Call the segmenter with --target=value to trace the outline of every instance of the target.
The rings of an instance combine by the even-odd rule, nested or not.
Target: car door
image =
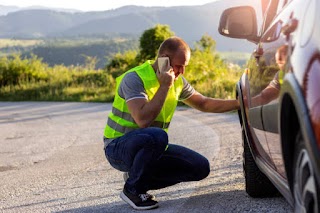
[[[263,36],[261,40],[261,48],[263,48],[263,53],[260,57],[261,87],[260,96],[262,96],[260,103],[261,115],[263,130],[266,140],[267,147],[268,147],[271,160],[275,167],[278,172],[281,170],[281,174],[284,175],[284,170],[282,157],[281,150],[281,144],[278,125],[279,115],[279,97],[283,75],[283,71],[284,65],[277,64],[277,59],[279,54],[283,54],[281,57],[283,61],[284,55],[282,49],[287,49],[285,39],[281,35],[282,21],[276,20],[270,27]]]
[[[270,60],[269,64],[273,67],[277,67],[282,73],[279,79],[279,85],[281,90],[282,77],[283,79],[285,74],[288,71],[286,66],[289,59],[290,49],[291,45],[288,37],[283,33],[287,28],[289,23],[291,24],[292,17],[298,18],[298,12],[292,8],[300,8],[302,9],[304,5],[303,1],[283,1],[278,7],[278,14],[266,32],[262,39],[266,54],[273,56]],[[270,102],[262,106],[262,120],[268,146],[270,151],[270,155],[275,166],[278,172],[282,177],[286,178],[286,174],[285,170],[284,163],[282,156],[282,147],[280,135],[280,130],[279,126],[280,122],[280,108],[279,101],[281,97],[277,95],[277,98]],[[285,48],[285,54],[282,55],[282,59],[284,64],[279,66],[277,63],[276,52],[283,49]],[[272,73],[268,73],[265,76],[265,82],[269,81],[272,77]],[[301,6],[294,6],[294,4],[300,4]],[[273,37],[268,35],[275,35]],[[278,28],[280,30],[278,33]]]
[[[268,27],[276,14],[278,4],[278,0],[269,1],[270,3],[265,13],[263,25],[261,31],[264,32],[262,37],[258,43],[248,63],[248,70],[247,74],[248,80],[245,85],[246,90],[245,95],[248,100],[248,109],[247,107],[248,122],[250,126],[255,146],[259,153],[269,166],[275,169],[275,166],[272,159],[270,149],[268,145],[263,122],[263,107],[266,103],[264,92],[266,87],[269,85],[277,71],[276,67],[274,67],[273,56],[276,46],[271,44],[275,39],[281,28],[275,28],[269,31],[265,31]]]

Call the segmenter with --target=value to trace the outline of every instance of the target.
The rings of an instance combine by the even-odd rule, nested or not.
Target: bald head
[[[161,44],[159,49],[158,56],[167,56],[172,57],[176,54],[178,54],[181,52],[185,53],[190,52],[190,48],[186,42],[182,39],[178,37],[174,36],[167,39]]]
[[[191,52],[190,48],[186,42],[182,39],[178,37],[174,36],[167,39],[160,45],[157,58],[162,57],[169,57],[170,63],[175,75],[175,79],[177,79],[179,75],[183,74],[185,70],[185,68],[188,64],[190,59]],[[157,70],[158,64],[158,60],[156,60],[155,64],[152,66],[154,66],[154,70]]]

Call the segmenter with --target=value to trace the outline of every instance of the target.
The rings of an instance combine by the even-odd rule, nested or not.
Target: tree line
[[[0,100],[5,101],[25,101],[29,100],[40,101],[88,101],[105,102],[112,101],[114,96],[115,78],[127,70],[147,60],[154,60],[159,46],[167,38],[175,34],[173,33],[168,25],[157,25],[152,28],[145,30],[139,39],[139,43],[138,47],[127,51],[122,51],[120,46],[105,45],[106,48],[118,48],[119,51],[112,55],[105,57],[110,57],[110,60],[100,68],[97,68],[98,59],[94,56],[84,55],[84,65],[49,64],[43,61],[43,58],[38,58],[35,54],[31,54],[27,57],[17,54],[9,56],[2,56],[0,59]],[[240,75],[239,68],[235,67],[231,69],[215,50],[216,43],[209,35],[203,35],[192,50],[190,62],[186,69],[185,76],[188,81],[200,92],[211,97],[231,98],[235,95],[234,90],[235,82],[239,79]],[[94,48],[103,54],[104,50],[104,45],[98,45]],[[66,53],[61,49],[61,57],[73,57],[71,53]],[[79,51],[75,45],[74,53]]]

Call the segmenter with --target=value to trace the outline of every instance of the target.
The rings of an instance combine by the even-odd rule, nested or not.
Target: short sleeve
[[[143,83],[141,79],[136,73],[137,72],[130,72],[124,76],[119,86],[119,91],[118,89],[119,96],[123,98],[127,101],[138,98],[141,98],[148,99]]]
[[[187,99],[191,97],[195,92],[195,90],[186,79],[182,76],[181,75],[183,82],[183,88],[179,98],[179,101],[182,101]]]

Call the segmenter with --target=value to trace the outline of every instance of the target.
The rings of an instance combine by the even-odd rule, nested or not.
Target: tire
[[[243,147],[244,147],[243,158],[243,168],[245,179],[245,185],[246,191],[248,195],[255,198],[270,197],[278,196],[280,195],[278,191],[272,183],[267,177],[264,173],[262,173],[255,162],[249,147],[244,131],[242,131]]]
[[[305,147],[305,143],[302,136],[301,132],[299,132],[296,137],[295,151],[294,156],[294,180],[293,187],[294,203],[295,212],[316,213],[320,212],[319,205],[319,185],[315,176],[314,169],[312,166],[309,154]]]

